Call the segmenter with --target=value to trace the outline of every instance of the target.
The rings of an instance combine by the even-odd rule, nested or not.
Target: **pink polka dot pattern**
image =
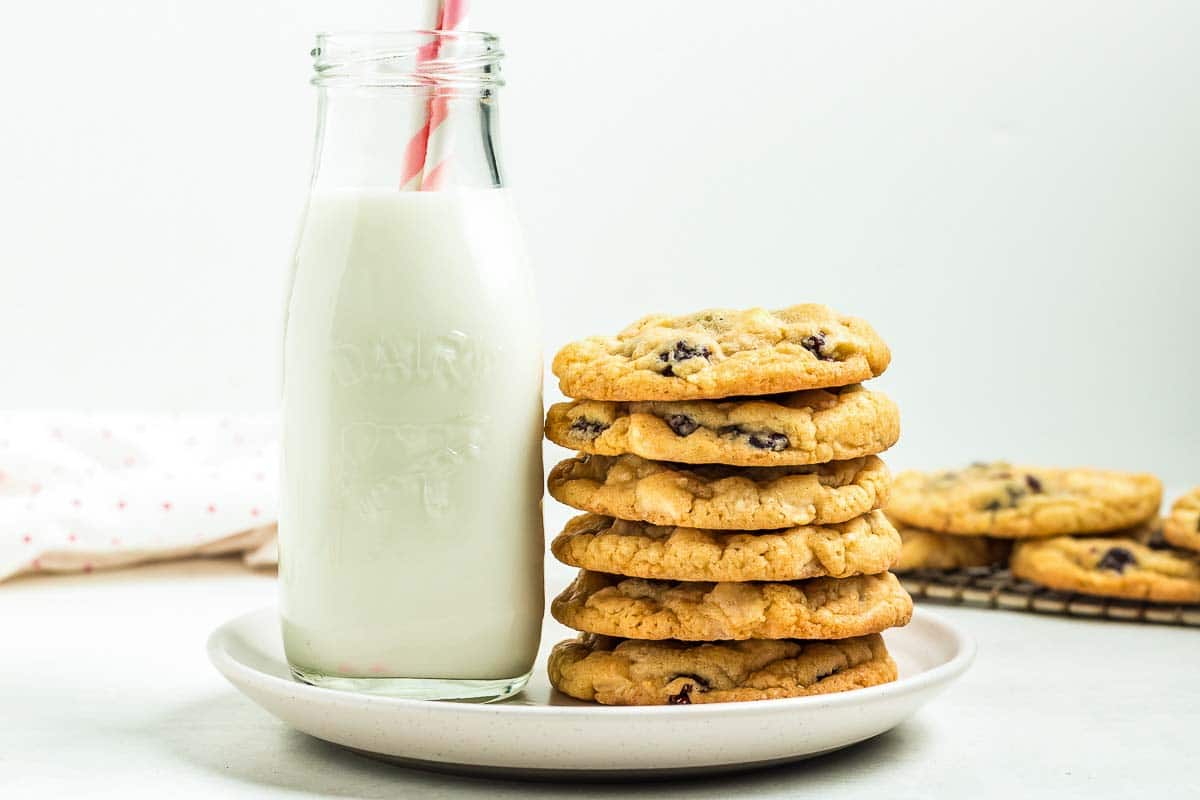
[[[74,414],[57,412],[0,412],[0,582],[16,573],[39,570],[48,573],[109,569],[136,560],[192,553],[249,552],[271,542],[277,503],[278,449],[275,420],[264,416]]]

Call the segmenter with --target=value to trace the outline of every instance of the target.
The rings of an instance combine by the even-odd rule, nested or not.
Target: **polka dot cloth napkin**
[[[0,580],[29,571],[88,571],[153,560],[242,551],[250,564],[273,563],[278,471],[277,424],[269,417],[83,415],[40,413],[0,414]]]

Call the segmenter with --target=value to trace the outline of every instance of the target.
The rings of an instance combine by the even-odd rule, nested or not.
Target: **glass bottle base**
[[[475,679],[403,678],[353,678],[338,676],[330,676],[289,665],[294,678],[304,683],[323,688],[373,695],[407,699],[459,701],[485,703],[499,701],[513,696],[523,690],[529,680],[531,672],[512,678],[479,680]]]

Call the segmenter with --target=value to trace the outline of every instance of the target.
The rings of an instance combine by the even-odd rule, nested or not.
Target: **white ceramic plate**
[[[909,626],[883,634],[901,673],[898,682],[830,695],[767,701],[667,707],[605,707],[579,702],[553,691],[544,671],[545,648],[568,633],[550,620],[540,660],[526,692],[508,701],[487,705],[407,700],[353,694],[301,684],[291,678],[284,659],[276,610],[265,609],[233,619],[212,633],[207,653],[215,667],[243,693],[275,716],[306,734],[380,758],[432,769],[529,777],[573,777],[631,779],[666,773],[690,774],[752,768],[819,755],[871,738],[896,726],[968,669],[976,648],[967,636],[929,611],[918,608]]]

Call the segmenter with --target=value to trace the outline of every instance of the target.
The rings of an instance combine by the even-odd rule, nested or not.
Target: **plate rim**
[[[947,684],[969,669],[977,654],[977,643],[965,630],[935,612],[918,607],[914,608],[912,620],[934,625],[950,638],[955,653],[945,662],[912,676],[887,683],[843,692],[778,699],[767,702],[751,700],[678,706],[610,706],[595,704],[585,706],[502,703],[454,703],[354,693],[314,686],[255,669],[234,658],[223,644],[231,631],[251,618],[279,614],[276,605],[269,605],[231,617],[211,631],[206,642],[207,657],[218,672],[240,690],[232,675],[242,676],[250,682],[263,682],[315,702],[362,707],[366,706],[399,711],[419,711],[490,718],[498,715],[547,716],[578,716],[582,718],[603,714],[614,718],[698,714],[723,717],[749,713],[789,713],[808,708],[827,708],[868,702],[875,697],[918,692],[932,685]]]

